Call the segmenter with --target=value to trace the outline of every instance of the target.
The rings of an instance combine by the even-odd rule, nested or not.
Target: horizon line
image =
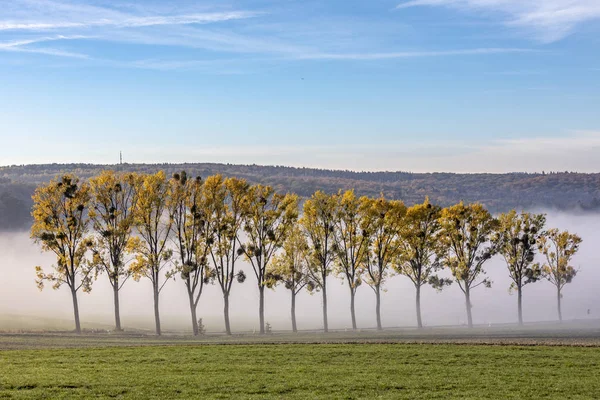
[[[0,165],[0,169],[7,169],[20,167],[37,166],[70,166],[81,165],[97,167],[122,166],[159,166],[163,165],[172,166],[197,165],[209,165],[226,166],[274,168],[295,169],[300,169],[320,171],[341,172],[347,172],[357,174],[372,174],[383,173],[406,174],[418,175],[437,174],[470,175],[517,175],[515,174],[530,175],[568,174],[591,175],[598,175],[600,172],[560,171],[553,170],[537,172],[516,171],[506,172],[463,172],[441,171],[415,172],[408,170],[364,170],[342,169],[323,168],[317,167],[294,166],[281,164],[259,164],[255,163],[249,164],[241,164],[222,162],[151,162],[153,163],[141,162],[104,163],[60,162],[56,162],[50,163],[46,162],[44,163],[29,163],[5,165]]]

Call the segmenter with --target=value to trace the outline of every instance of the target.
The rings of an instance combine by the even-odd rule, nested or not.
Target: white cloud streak
[[[227,70],[236,73],[242,72],[248,56],[268,58],[273,62],[305,60],[374,61],[435,57],[480,56],[499,54],[535,52],[535,50],[520,48],[489,48],[394,51],[389,46],[372,45],[381,41],[372,30],[379,31],[371,25],[358,28],[365,43],[356,43],[347,39],[358,35],[356,31],[349,28],[348,21],[344,20],[343,29],[323,30],[332,28],[328,25],[316,29],[303,23],[291,30],[286,24],[271,26],[267,24],[255,29],[248,21],[241,25],[213,28],[198,25],[250,19],[267,14],[263,12],[242,10],[234,11],[204,12],[188,7],[152,8],[147,4],[138,4],[134,7],[123,7],[114,2],[110,7],[95,6],[72,0],[15,0],[0,19],[0,34],[25,36],[9,42],[0,43],[0,50],[5,51],[42,54],[91,60],[109,66],[128,68],[141,68],[161,70],[196,69],[207,70],[212,63],[217,71],[224,64],[217,59],[228,53],[227,59],[239,58],[237,67],[235,61],[227,62]],[[69,38],[151,46],[164,46],[206,50],[222,54],[208,56],[207,61],[195,55],[181,59],[161,59],[152,55],[148,59],[132,60],[127,57],[111,60],[104,55],[95,54],[92,47],[89,55],[66,49],[47,48],[42,42],[65,40]],[[409,6],[476,0],[415,0],[403,5]],[[49,32],[59,32],[63,35],[48,36]],[[33,33],[46,36],[31,39]]]
[[[199,12],[198,8],[154,8],[147,5],[136,7],[123,8],[116,2],[109,7],[92,5],[76,1],[32,0],[15,0],[6,7],[0,17],[0,33],[13,40],[0,42],[0,51],[39,54],[62,57],[94,60],[106,64],[124,64],[131,63],[134,68],[135,62],[120,60],[106,60],[99,56],[95,57],[66,49],[49,48],[43,42],[48,42],[75,39],[91,39],[110,42],[126,42],[150,45],[164,45],[190,47],[202,47],[191,45],[206,42],[186,33],[196,32],[196,26],[252,18],[264,13],[256,11],[239,10],[215,12]],[[48,32],[61,32],[59,36],[47,36]],[[41,37],[31,38],[32,33],[47,34]],[[214,44],[215,50],[219,50],[219,44]]]
[[[465,49],[441,51],[420,51],[377,53],[356,53],[342,54],[322,53],[301,55],[297,58],[304,59],[318,59],[341,60],[381,60],[390,59],[413,58],[434,57],[472,55],[501,54],[506,53],[518,53],[535,52],[535,50],[522,48],[478,48],[474,49]]]
[[[471,49],[448,51],[406,52],[380,53],[356,53],[346,54],[312,53],[307,54],[299,53],[292,53],[276,59],[268,58],[244,59],[244,66],[257,62],[269,62],[291,60],[301,60],[364,61],[389,60],[393,59],[433,57],[472,56],[489,54],[520,53],[533,52],[537,50],[513,48],[481,48],[477,49]],[[163,71],[182,70],[208,70],[213,69],[222,74],[243,74],[244,72],[235,66],[240,64],[238,59],[227,59],[187,60],[168,60],[152,59],[138,60],[130,62],[114,62],[105,60],[107,64],[122,68],[146,69]]]
[[[30,39],[17,40],[6,42],[0,42],[0,51],[6,51],[27,53],[47,55],[59,57],[63,57],[83,59],[89,59],[89,56],[85,54],[50,48],[28,47],[27,46],[41,43],[66,40],[88,39],[89,37],[77,35],[70,36],[56,35],[58,36],[46,37],[42,37]]]
[[[68,40],[85,39],[90,37],[78,35],[72,36],[56,35],[58,36],[43,37],[28,39],[18,40],[7,42],[3,42],[5,43],[0,42],[0,48],[6,48],[19,47],[39,43],[54,41],[64,40]]]
[[[133,28],[169,25],[180,25],[203,24],[250,18],[260,14],[256,12],[241,11],[237,12],[211,13],[186,15],[166,16],[136,17],[117,19],[102,19],[93,21],[77,22],[58,21],[56,22],[22,22],[0,21],[0,31],[15,30],[43,31],[64,28],[80,28],[103,27],[110,26],[118,28]]]
[[[62,57],[80,59],[90,59],[90,57],[86,54],[67,51],[51,48],[36,48],[34,49],[30,48],[12,47],[4,48],[0,47],[0,51],[8,51],[24,53],[37,54],[53,56],[58,57]]]
[[[572,33],[580,24],[590,21],[600,19],[600,1],[596,0],[410,0],[399,4],[396,8],[401,9],[423,6],[440,7],[440,6],[480,13],[496,12],[502,14],[503,22],[508,26],[532,30],[537,38],[543,42],[552,42],[560,40]]]

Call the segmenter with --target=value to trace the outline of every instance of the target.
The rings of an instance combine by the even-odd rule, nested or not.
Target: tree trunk
[[[297,331],[296,317],[295,308],[296,297],[296,293],[292,290],[291,307],[291,311],[292,329],[295,334]]]
[[[561,299],[561,290],[562,289],[558,288],[557,293],[557,303],[558,317],[560,322],[562,322],[562,318]]]
[[[159,309],[159,290],[156,284],[154,288],[154,305],[155,325],[156,333],[159,337],[161,334],[161,327]]]
[[[259,318],[260,330],[260,334],[265,334],[265,328],[264,307],[264,285],[259,285]]]
[[[472,314],[472,307],[470,299],[470,289],[468,286],[465,291],[465,302],[466,306],[468,323],[468,327],[471,328],[473,327]]]
[[[381,315],[381,302],[380,289],[380,285],[376,285],[376,312],[377,326],[377,330],[382,330]]]
[[[115,330],[118,331],[122,331],[120,316],[119,294],[119,286],[117,281],[113,286],[114,307],[115,319]]]
[[[191,316],[192,319],[193,335],[198,337],[199,331],[196,306],[194,299],[194,294],[190,286],[190,281],[186,282],[186,286],[188,290],[188,294]]]
[[[327,294],[325,280],[324,280],[322,296],[323,302],[323,318],[324,332],[327,333],[328,331],[328,326],[327,305]]]
[[[423,327],[422,323],[421,308],[421,285],[416,286],[416,307],[417,325],[419,329]]]
[[[227,294],[224,294],[224,318],[226,333],[227,335],[231,335],[231,331],[229,317],[229,294],[225,293]]]
[[[81,329],[79,313],[77,294],[76,289],[75,291],[72,287],[71,290],[73,304],[73,307],[75,323],[75,331],[77,334],[81,334]]]
[[[519,326],[523,326],[523,322],[522,303],[522,286],[518,286],[518,322]]]
[[[352,328],[353,330],[357,330],[356,316],[355,313],[355,290],[354,288],[350,288],[351,294],[351,301],[350,308],[351,312]]]

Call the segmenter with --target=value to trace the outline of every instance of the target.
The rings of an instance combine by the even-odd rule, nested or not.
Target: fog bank
[[[55,292],[49,285],[41,292],[36,288],[34,267],[39,264],[48,270],[55,261],[51,254],[41,252],[38,246],[34,245],[26,232],[0,235],[0,330],[37,329],[72,329],[72,306],[69,289],[65,286]],[[572,264],[581,269],[573,282],[564,289],[563,316],[567,319],[600,318],[600,273],[598,252],[600,215],[549,212],[547,226],[578,233],[584,240]],[[511,282],[502,258],[496,255],[487,265],[486,270],[493,283],[492,289],[477,288],[472,295],[474,324],[512,323],[517,320],[516,294],[510,295],[508,289]],[[423,323],[428,326],[465,324],[466,320],[464,296],[456,284],[439,293],[429,287],[424,288],[422,294]],[[404,277],[396,276],[389,279],[382,297],[382,318],[384,327],[411,326],[416,325],[414,291],[411,281]],[[124,328],[154,329],[151,283],[147,279],[136,282],[130,279],[121,291],[121,317]],[[255,277],[250,265],[242,261],[238,264],[245,270],[248,278],[244,284],[234,283],[230,301],[231,324],[234,331],[258,329],[258,290]],[[83,327],[113,327],[112,290],[105,275],[100,277],[94,285],[91,294],[79,293],[80,311]],[[167,283],[161,295],[161,319],[165,330],[191,330],[188,301],[183,282],[178,278]],[[524,318],[526,322],[556,320],[556,288],[545,280],[524,287]],[[345,282],[333,276],[328,279],[329,323],[331,329],[350,328],[349,291]],[[276,329],[290,329],[290,292],[281,286],[266,292],[266,320]],[[223,304],[220,289],[216,284],[205,287],[198,310],[208,331],[223,331]],[[321,295],[302,292],[297,299],[297,316],[299,329],[322,329]],[[375,327],[375,297],[371,288],[365,285],[358,289],[356,299],[356,312],[359,329]]]

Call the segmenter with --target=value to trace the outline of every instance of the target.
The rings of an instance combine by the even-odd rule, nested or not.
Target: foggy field
[[[26,399],[31,398],[219,398],[428,398],[592,398],[600,392],[600,353],[595,349],[572,347],[463,346],[451,345],[349,345],[287,345],[192,346],[35,350],[0,351],[0,398]]]

